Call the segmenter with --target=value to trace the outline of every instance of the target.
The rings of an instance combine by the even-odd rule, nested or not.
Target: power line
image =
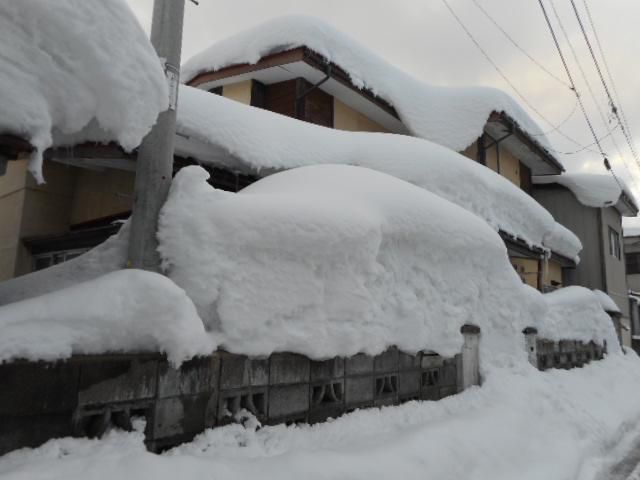
[[[555,32],[543,3],[542,0],[537,0],[540,6],[547,24],[557,50],[568,77],[570,83],[580,105],[583,115],[600,153],[603,157],[605,167],[611,172],[613,177],[620,188],[624,191],[624,188],[611,168],[610,164],[596,134],[591,121],[587,113],[583,102],[576,88],[574,81]],[[611,130],[608,134],[612,134]]]
[[[560,130],[557,125],[555,125],[543,114],[534,106],[530,103],[527,99],[492,59],[476,39],[449,4],[447,0],[442,0],[442,2],[469,38],[484,57],[492,66],[501,77],[513,90],[528,107],[542,119],[552,127],[554,127],[552,131],[556,131],[562,136],[576,145],[589,150],[589,146],[585,146]],[[600,142],[596,138],[596,143]]]
[[[626,159],[622,154],[621,150],[613,135],[612,136],[614,130],[621,126],[619,123],[612,128],[609,127],[609,122],[605,117],[604,113],[596,97],[590,82],[584,70],[566,29],[557,10],[553,1],[551,1],[551,7],[556,20],[562,32],[565,41],[568,45],[583,80],[596,107],[600,118],[608,132],[615,149],[622,160],[624,165],[632,179],[634,178],[630,167]],[[603,136],[600,140],[604,140]]]
[[[621,124],[622,130],[630,150],[636,161],[640,166],[640,161],[633,145],[633,142],[625,128],[625,125],[622,121],[618,112],[616,105],[607,85],[601,69],[581,19],[574,0],[570,0],[573,10],[587,45],[604,89],[607,95],[612,112],[618,119]]]
[[[536,65],[550,77],[566,87],[571,89],[571,86],[565,81],[561,79],[544,66],[515,41],[509,33],[488,13],[486,9],[479,4],[477,0],[472,0],[475,5],[494,26],[509,40],[511,44],[527,57],[532,62]]]
[[[596,28],[592,17],[591,12],[586,0],[583,0],[583,2],[591,28],[601,57],[610,83],[612,87],[615,97],[618,103],[618,110],[622,116],[623,124],[628,134],[631,140],[633,139],[625,113],[620,102],[620,97],[617,90],[616,85],[608,65]],[[629,147],[633,154],[635,151],[635,145],[632,141],[633,148]]]

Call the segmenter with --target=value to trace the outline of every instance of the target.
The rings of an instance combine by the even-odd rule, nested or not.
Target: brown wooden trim
[[[236,76],[272,67],[300,61],[304,59],[304,46],[298,48],[265,56],[261,60],[254,64],[237,64],[226,67],[216,71],[204,72],[197,75],[188,81],[186,84],[193,87],[196,87],[202,84],[222,79]]]
[[[134,152],[128,153],[123,150],[121,146],[114,142],[103,144],[91,142],[87,142],[71,146],[63,147],[56,147],[47,149],[44,153],[44,159],[59,158],[59,159],[70,158],[83,158],[128,159],[135,159],[137,155]]]
[[[538,154],[539,157],[546,163],[556,169],[558,174],[565,171],[564,167],[549,153],[547,149],[542,146],[539,142],[531,137],[528,133],[524,131],[514,119],[504,112],[493,111],[488,118],[487,123],[492,122],[500,123],[512,131],[523,144],[530,150]]]
[[[200,73],[186,83],[190,86],[196,87],[202,84],[236,76],[276,66],[302,61],[314,68],[326,74],[328,62],[322,55],[306,47],[298,47],[298,48],[266,56],[254,64],[238,64],[229,66],[216,71]],[[398,114],[394,107],[367,89],[360,89],[353,84],[347,72],[334,63],[330,63],[331,67],[330,77],[359,94],[365,97],[370,101],[395,118],[400,119]]]
[[[10,159],[16,159],[22,153],[29,153],[35,150],[34,146],[29,141],[17,136],[9,134],[2,134],[0,137],[0,155],[4,156]]]

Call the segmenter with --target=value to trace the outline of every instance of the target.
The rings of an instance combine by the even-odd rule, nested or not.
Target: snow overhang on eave
[[[361,89],[353,85],[347,72],[334,63],[328,61],[321,55],[306,47],[292,49],[267,55],[254,64],[240,64],[228,66],[218,70],[200,73],[188,81],[187,85],[201,89],[208,90],[228,84],[241,82],[247,80],[256,80],[267,85],[297,78],[304,78],[314,85],[327,78],[318,88],[333,96],[353,109],[394,133],[409,134],[407,127],[402,123],[394,107],[367,89]]]
[[[615,207],[619,212],[622,216],[631,217],[637,216],[638,212],[638,208],[634,201],[627,193],[623,191],[620,196],[617,203],[616,203]]]
[[[542,248],[543,247],[533,246],[528,244],[522,240],[507,232],[500,230],[499,233],[506,246],[510,256],[514,256],[539,260],[549,251]],[[551,252],[550,260],[560,264],[564,268],[576,268],[576,263],[574,260],[555,252]]]
[[[538,141],[531,137],[528,133],[521,129],[517,122],[504,112],[492,112],[485,126],[484,131],[495,140],[499,140],[502,145],[531,170],[532,175],[556,175],[563,172],[564,168]]]

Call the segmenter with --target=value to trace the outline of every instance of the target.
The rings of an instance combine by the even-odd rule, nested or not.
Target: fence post
[[[537,341],[537,329],[533,327],[526,327],[523,331],[525,338],[525,346],[527,353],[529,362],[536,368],[538,368]]]
[[[478,326],[466,324],[461,327],[461,332],[463,336],[464,340],[462,352],[461,369],[458,379],[458,391],[462,391],[471,386],[480,384],[479,361],[479,351],[480,329]]]

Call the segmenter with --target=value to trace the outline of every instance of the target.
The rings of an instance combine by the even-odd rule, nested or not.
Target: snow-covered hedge
[[[90,140],[118,141],[125,149],[135,149],[154,123],[158,114],[168,106],[167,86],[161,64],[146,35],[124,0],[9,0],[0,2],[0,43],[2,50],[0,57],[0,133],[17,135],[30,141],[36,149],[29,168],[38,181],[42,181],[41,166],[42,152],[53,143],[56,135],[72,135],[75,141]]]

